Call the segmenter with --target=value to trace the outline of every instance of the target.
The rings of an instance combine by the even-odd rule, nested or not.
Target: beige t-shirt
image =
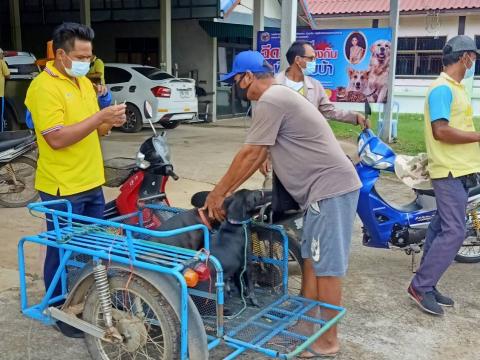
[[[327,121],[315,106],[298,93],[282,85],[273,85],[263,94],[257,103],[253,116],[252,125],[247,135],[245,144],[262,145],[268,145],[276,175],[286,189],[304,210],[313,202],[342,195],[360,188],[361,184],[353,165],[343,151],[335,137]]]
[[[5,85],[5,77],[10,75],[10,72],[5,61],[2,59],[0,59],[0,97],[4,97]]]

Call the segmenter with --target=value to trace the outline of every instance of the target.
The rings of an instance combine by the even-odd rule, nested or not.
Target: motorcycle
[[[429,224],[436,212],[435,196],[433,190],[410,189],[414,192],[415,199],[409,203],[398,206],[387,201],[379,194],[376,188],[377,183],[381,177],[382,172],[395,173],[395,164],[396,154],[390,147],[379,139],[370,129],[365,129],[358,137],[358,153],[360,161],[354,166],[362,183],[357,209],[357,213],[362,222],[363,244],[367,247],[401,249],[408,255],[412,255],[412,270],[414,270],[415,260],[415,255],[421,252]],[[455,259],[458,263],[473,263],[480,262],[480,185],[470,189],[466,217],[467,231],[465,240]],[[265,217],[266,221],[284,225],[285,229],[291,240],[300,239],[303,222],[302,216],[296,211],[289,214],[270,214]],[[367,119],[371,114],[370,105],[365,103],[365,115]],[[268,213],[270,209],[265,209],[263,213]]]
[[[34,201],[38,198],[38,193],[34,187],[34,183],[36,168],[36,161],[27,155],[35,150],[36,146],[36,139],[34,134],[29,130],[23,130],[19,131],[9,131],[0,133],[0,205],[8,208],[21,207],[25,206]]]
[[[105,205],[104,219],[110,219],[138,211],[139,207],[146,204],[155,204],[162,203],[166,205],[170,205],[166,192],[166,185],[169,178],[179,179],[173,169],[170,159],[170,152],[165,132],[158,133],[150,120],[152,116],[152,107],[146,100],[144,107],[145,116],[149,121],[153,132],[153,136],[144,141],[140,147],[135,159],[125,158],[115,158],[105,161],[106,187],[120,187],[120,193],[118,197]],[[144,226],[149,229],[156,229],[161,223],[159,217],[155,215],[155,211],[149,208],[145,208],[142,213],[144,218]]]

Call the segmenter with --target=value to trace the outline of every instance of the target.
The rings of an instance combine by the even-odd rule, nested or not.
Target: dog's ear
[[[246,192],[237,192],[225,200],[224,205],[226,211],[227,219],[233,222],[242,222],[249,219],[246,210],[247,206],[246,201]]]
[[[369,77],[371,70],[369,69],[365,71],[365,74],[367,78]]]
[[[348,74],[350,78],[354,72],[354,69],[350,67],[348,69]]]
[[[376,43],[373,43],[370,48],[370,50],[372,54],[372,55],[376,53],[375,52]]]
[[[202,191],[196,193],[192,196],[191,201],[192,206],[196,207],[197,208],[202,208],[204,205],[207,197],[210,192],[208,191]]]

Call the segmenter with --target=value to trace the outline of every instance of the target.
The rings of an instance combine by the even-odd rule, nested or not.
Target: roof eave
[[[314,19],[338,18],[347,16],[352,18],[359,17],[389,17],[391,13],[387,12],[366,12],[360,13],[343,13],[321,14],[311,14]],[[480,8],[468,8],[464,9],[452,9],[438,10],[441,15],[447,14],[450,15],[464,15],[480,14]],[[401,11],[399,15],[406,16],[417,16],[421,15],[425,16],[427,11],[425,10],[416,10],[414,11]]]

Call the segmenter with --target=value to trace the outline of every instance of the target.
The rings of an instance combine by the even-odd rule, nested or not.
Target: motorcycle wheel
[[[17,181],[21,183],[24,186],[22,190],[18,192],[10,193],[0,194],[0,205],[4,207],[11,208],[23,207],[36,200],[39,195],[37,191],[34,187],[35,174],[36,170],[36,162],[30,158],[24,156],[20,156],[9,163],[15,175]],[[6,165],[0,168],[0,184],[4,183],[11,184],[13,180],[8,170],[8,166]]]
[[[479,239],[475,235],[473,230],[473,234],[469,229],[465,240],[462,246],[455,257],[455,261],[462,263],[476,263],[480,262],[480,244]]]
[[[118,274],[109,278],[114,325],[123,337],[123,343],[107,343],[98,338],[86,334],[85,339],[89,353],[94,360],[130,359],[144,359],[167,360],[180,358],[180,322],[174,310],[162,294],[147,282],[135,276],[129,279],[129,274]],[[100,327],[105,326],[99,298],[94,284],[92,289],[87,296],[83,316],[83,320]]]

